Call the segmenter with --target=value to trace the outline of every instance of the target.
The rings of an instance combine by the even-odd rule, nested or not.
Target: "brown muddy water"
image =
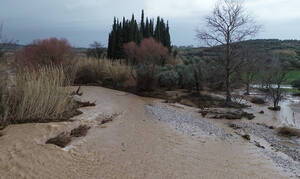
[[[158,120],[154,120],[146,111],[145,106],[152,103],[153,99],[142,98],[131,94],[98,87],[82,87],[84,95],[80,98],[85,101],[96,102],[96,107],[82,108],[83,114],[74,118],[75,122],[68,122],[41,124],[32,124],[12,125],[0,132],[4,135],[0,138],[0,178],[85,178],[189,178],[289,178],[294,176],[280,169],[254,145],[237,136],[236,140],[229,141],[217,140],[213,138],[187,136],[173,129],[169,125]],[[82,124],[92,126],[86,136],[73,141],[64,149],[51,144],[45,144],[47,140],[56,136],[62,132],[70,131]],[[108,116],[115,116],[111,122],[104,124],[100,122]],[[231,135],[235,135],[233,131],[228,130]],[[183,109],[181,113],[188,113]]]

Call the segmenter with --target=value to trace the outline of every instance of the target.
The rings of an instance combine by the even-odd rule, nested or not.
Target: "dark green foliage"
[[[291,82],[291,85],[295,88],[300,89],[300,80],[295,80]]]
[[[171,41],[169,31],[169,27],[168,23],[165,23],[163,19],[159,17],[157,19],[156,26],[154,26],[154,20],[147,17],[145,22],[144,10],[143,12],[142,10],[141,21],[138,25],[137,21],[133,14],[131,20],[126,19],[123,16],[122,22],[115,18],[113,24],[112,29],[109,35],[107,56],[111,59],[122,59],[126,57],[123,49],[123,45],[129,42],[134,42],[138,44],[145,38],[154,37],[157,41],[162,43],[166,47],[171,51]]]
[[[141,65],[136,68],[137,80],[137,89],[141,91],[152,91],[154,87],[156,84],[155,72],[156,70],[151,68],[149,65]]]
[[[157,76],[159,84],[162,87],[166,87],[170,90],[171,88],[179,86],[178,85],[179,80],[179,76],[178,74],[173,68],[171,65],[167,65],[163,67],[162,68],[158,74]]]
[[[200,64],[181,64],[176,66],[176,71],[178,75],[178,83],[179,87],[184,88],[191,90],[195,89],[198,91],[201,89],[203,81],[203,77]]]
[[[1,49],[1,44],[0,47],[0,60],[1,58],[4,54],[4,52],[2,48]]]
[[[289,40],[267,39],[259,39],[257,40],[249,40],[241,42],[238,43],[239,46],[246,46],[244,47],[255,49],[256,54],[257,53],[274,54],[278,55],[280,60],[285,62],[289,64],[287,68],[290,69],[299,69],[300,67],[300,41],[298,40]],[[195,56],[205,58],[214,57],[216,56],[218,51],[219,51],[218,48],[205,48],[181,47],[182,48],[178,48],[178,54],[182,57],[187,58],[191,58]]]

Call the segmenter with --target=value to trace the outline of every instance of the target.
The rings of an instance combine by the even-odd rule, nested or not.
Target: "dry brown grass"
[[[81,59],[77,59],[77,62],[75,66],[76,73],[75,78],[75,83],[80,84],[88,84],[95,83],[100,84],[104,82],[108,82],[115,87],[121,85],[126,81],[131,79],[135,77],[135,72],[131,67],[124,64],[119,61],[113,61],[106,59],[84,58],[79,58]]]
[[[66,114],[74,109],[73,100],[66,88],[63,86],[68,84],[68,80],[65,75],[62,67],[44,66],[35,71],[24,71],[16,74],[15,83],[16,85],[10,89],[5,91],[4,102],[5,108],[5,121],[1,121],[7,123],[41,122],[57,121],[66,119]]]
[[[4,63],[0,62],[0,123],[3,120],[5,108],[4,109],[3,96],[3,91],[6,85],[7,77],[6,79],[5,67]],[[1,123],[0,126],[1,128]]]

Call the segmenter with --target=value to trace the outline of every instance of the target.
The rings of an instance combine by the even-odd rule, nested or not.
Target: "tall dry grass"
[[[106,59],[85,58],[81,58],[77,60],[77,63],[75,68],[76,72],[75,79],[75,84],[89,84],[94,83],[99,84],[108,83],[114,87],[116,87],[122,85],[125,81],[134,79],[135,77],[135,72],[133,68],[123,63],[120,63],[120,61],[113,61]]]
[[[4,89],[7,85],[6,84],[7,78],[5,72],[5,65],[1,60],[0,63],[0,124],[4,117],[5,105],[4,107],[3,95]],[[1,128],[1,123],[0,126]]]
[[[44,122],[65,120],[67,114],[74,109],[73,100],[70,95],[69,91],[64,87],[69,81],[66,76],[62,67],[48,66],[44,66],[34,71],[30,71],[26,70],[22,72],[16,74],[15,83],[14,87],[6,91],[4,96],[5,114],[4,120],[6,120],[1,122],[10,123],[38,122]]]

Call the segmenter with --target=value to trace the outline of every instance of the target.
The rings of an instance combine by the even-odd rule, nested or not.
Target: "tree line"
[[[167,22],[162,18],[158,16],[155,23],[155,20],[144,16],[144,11],[143,9],[140,22],[138,23],[133,13],[131,20],[123,18],[121,22],[118,18],[114,18],[114,23],[113,21],[112,29],[109,35],[108,44],[107,56],[111,59],[122,59],[126,57],[124,50],[124,44],[130,42],[134,42],[139,45],[141,41],[146,38],[153,38],[157,41],[161,43],[171,51],[171,41],[168,22]]]

